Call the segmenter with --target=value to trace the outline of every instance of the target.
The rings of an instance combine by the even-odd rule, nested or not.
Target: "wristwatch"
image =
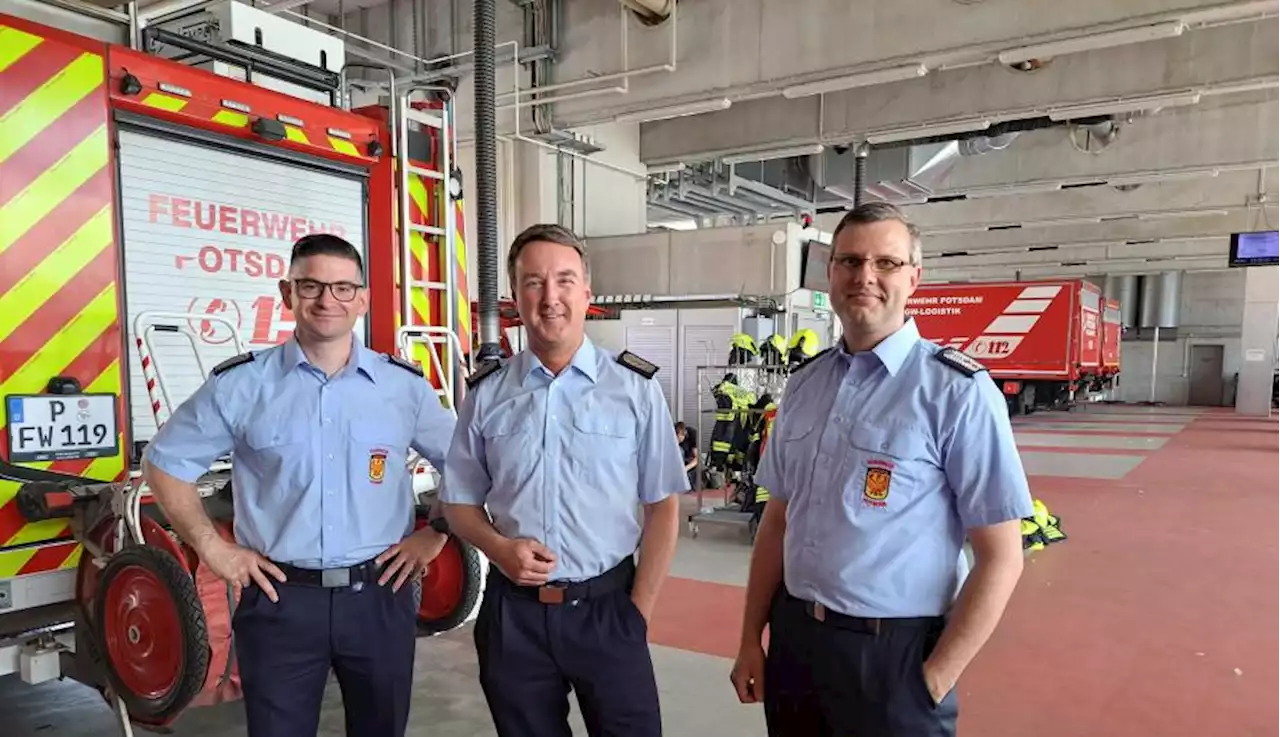
[[[441,534],[449,534],[450,530],[447,519],[442,516],[431,519],[429,522],[429,526],[435,531]]]

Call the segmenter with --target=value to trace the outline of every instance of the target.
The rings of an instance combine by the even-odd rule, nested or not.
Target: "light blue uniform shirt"
[[[507,538],[533,538],[548,547],[558,558],[551,581],[577,581],[603,574],[636,551],[640,540],[639,504],[651,504],[690,489],[670,416],[659,383],[617,363],[614,356],[585,339],[569,365],[555,377],[528,349],[516,355],[505,366],[472,387],[460,407],[458,425],[445,467],[441,501],[454,504],[486,505],[496,529]]]
[[[425,379],[360,344],[353,336],[353,353],[347,367],[330,378],[308,362],[296,340],[255,353],[253,360],[212,376],[168,419],[146,449],[148,462],[183,481],[195,482],[216,459],[232,452],[236,540],[275,561],[311,569],[349,566],[376,557],[414,530],[412,475],[406,464],[410,446],[440,470],[455,423]]]
[[[872,350],[849,355],[842,344],[813,360],[790,378],[756,481],[788,504],[784,554],[785,586],[795,597],[820,603],[833,611],[863,617],[942,616],[949,608],[955,592],[966,529],[1020,518],[1033,513],[1030,492],[1008,418],[1005,400],[986,371],[970,376],[934,358],[940,347],[921,338],[914,321],[910,321]]]

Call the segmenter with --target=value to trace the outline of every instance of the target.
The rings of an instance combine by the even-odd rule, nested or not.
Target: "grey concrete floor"
[[[496,737],[478,681],[470,625],[445,635],[419,641],[416,666],[415,695],[406,737]],[[663,709],[665,733],[706,737],[763,737],[765,730],[760,708],[738,705],[727,680],[730,664],[726,659],[655,645],[652,650]],[[70,680],[30,686],[15,679],[0,679],[0,734],[4,737],[117,737],[118,733],[111,711],[97,692]],[[173,737],[239,737],[246,734],[241,702],[187,711],[171,731]],[[331,680],[322,711],[319,737],[344,736],[341,697],[336,682]],[[586,734],[572,696],[570,722],[576,736]]]

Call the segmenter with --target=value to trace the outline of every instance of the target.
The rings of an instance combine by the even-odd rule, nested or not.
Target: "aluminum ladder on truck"
[[[202,382],[207,381],[213,368],[206,360],[200,348],[200,336],[189,327],[192,323],[200,324],[205,322],[218,323],[229,331],[236,356],[248,352],[235,324],[228,319],[217,315],[155,311],[142,311],[133,318],[132,331],[157,431],[161,428],[182,400],[175,403],[154,348],[153,337],[157,332],[182,335],[190,344]],[[212,465],[209,472],[223,472],[230,469],[230,462],[220,461]],[[136,477],[140,475],[140,471],[132,471],[131,476]]]
[[[393,97],[394,153],[397,181],[397,206],[399,243],[400,325],[396,332],[397,347],[403,359],[420,364],[443,404],[454,413],[462,397],[468,366],[461,337],[465,326],[460,326],[458,311],[457,227],[454,206],[461,185],[452,176],[453,104],[451,90],[445,87],[425,85],[402,90]],[[409,133],[415,125],[425,139],[433,142],[430,159],[438,168],[426,168],[410,159]],[[427,91],[449,93],[439,109],[426,110],[413,107],[413,93]],[[413,221],[415,194],[421,194],[426,204],[423,223]],[[437,320],[431,306],[435,295],[440,295],[439,303],[443,318]],[[443,278],[431,280],[429,270],[433,257]],[[422,266],[415,275],[415,262]],[[433,316],[424,320],[424,310]]]

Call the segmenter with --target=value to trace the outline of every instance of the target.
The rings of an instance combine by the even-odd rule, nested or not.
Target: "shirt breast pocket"
[[[789,421],[779,427],[776,441],[780,446],[782,465],[781,472],[783,481],[791,495],[803,494],[809,487],[814,474],[814,465],[818,463],[820,432],[816,422],[801,422]]]
[[[915,428],[865,424],[855,427],[849,435],[851,469],[845,492],[848,502],[866,507],[898,509],[929,491],[933,460],[928,436]]]
[[[596,405],[576,411],[573,420],[573,433],[571,455],[587,477],[598,483],[615,483],[626,486],[633,492],[638,481],[637,459],[638,445],[634,415],[628,407]]]
[[[235,455],[235,463],[245,465],[259,481],[263,492],[268,492],[273,488],[281,488],[285,491],[292,491],[308,486],[311,479],[309,460],[313,451],[308,442],[308,437],[303,428],[276,420],[255,422],[245,433],[244,442],[248,449],[239,449]]]

